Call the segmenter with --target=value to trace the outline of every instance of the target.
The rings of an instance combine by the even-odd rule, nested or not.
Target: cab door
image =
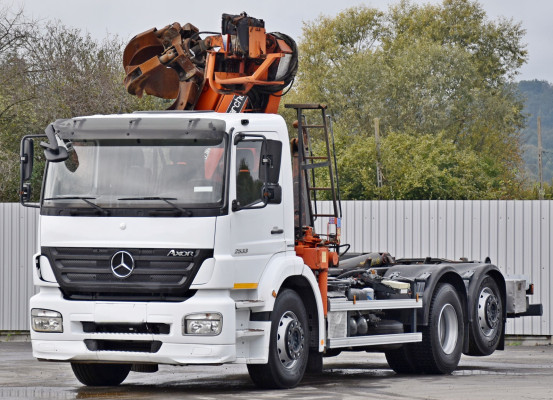
[[[237,134],[239,139],[234,138],[232,153],[230,198],[232,202],[231,219],[231,253],[237,263],[235,281],[239,284],[249,284],[252,289],[258,281],[267,263],[273,255],[285,251],[284,218],[283,205],[280,200],[279,191],[280,166],[282,143],[276,140],[276,133],[265,132],[261,134]],[[268,200],[266,192],[270,189],[272,198]]]

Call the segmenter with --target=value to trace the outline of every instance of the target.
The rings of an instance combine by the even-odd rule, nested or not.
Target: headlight
[[[43,309],[31,309],[31,319],[32,329],[37,332],[63,332],[63,321],[61,313],[55,311]]]
[[[222,315],[218,313],[200,313],[196,314],[192,314],[185,316],[183,326],[183,334],[196,335],[220,335],[222,328]]]

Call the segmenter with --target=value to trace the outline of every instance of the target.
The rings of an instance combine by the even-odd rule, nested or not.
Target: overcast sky
[[[199,1],[181,0],[86,0],[0,0],[0,5],[16,9],[21,6],[28,17],[46,20],[58,20],[66,26],[79,28],[90,33],[96,39],[103,39],[109,34],[116,34],[125,39],[129,39],[136,34],[153,27],[161,28],[173,22],[185,23],[190,22],[203,31],[220,31],[220,18],[222,13],[237,14],[245,10],[249,15],[265,20],[266,31],[281,31],[299,40],[303,22],[312,20],[321,14],[331,16],[348,7],[365,4],[385,11],[389,4],[396,3],[396,0],[280,0],[274,1],[252,0],[240,0],[233,2],[218,0]],[[519,80],[543,79],[553,83],[553,0],[480,0],[490,20],[501,16],[521,23],[527,32],[525,38],[529,55],[528,63],[520,70]],[[441,1],[416,0],[415,3],[440,3]]]

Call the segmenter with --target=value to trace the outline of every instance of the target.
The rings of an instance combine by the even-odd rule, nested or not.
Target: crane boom
[[[254,18],[243,13],[238,15],[222,14],[222,34],[212,34],[202,39],[200,30],[190,23],[182,26],[176,22],[161,29],[153,28],[137,35],[129,42],[124,51],[123,62],[126,74],[124,83],[129,93],[140,97],[145,93],[162,98],[175,100],[169,109],[178,110],[214,110],[220,112],[251,112],[276,113],[283,90],[293,82],[297,69],[297,48],[293,39],[283,33],[266,33],[263,20]]]

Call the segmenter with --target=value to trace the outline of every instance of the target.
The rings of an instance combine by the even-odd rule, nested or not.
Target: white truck
[[[461,354],[487,355],[504,346],[506,317],[541,314],[541,305],[528,306],[527,296],[533,288],[523,280],[507,280],[491,262],[456,262],[433,258],[396,260],[386,254],[344,255],[345,245],[340,244],[340,210],[335,168],[324,105],[291,105],[298,113],[298,135],[289,146],[289,133],[282,117],[273,114],[202,111],[165,111],[69,118],[51,123],[44,134],[23,137],[21,148],[21,203],[40,208],[38,246],[32,265],[37,294],[30,299],[30,318],[33,355],[40,360],[70,362],[76,377],[85,385],[118,385],[131,372],[156,372],[160,363],[172,365],[246,363],[252,380],[261,387],[292,388],[300,382],[306,371],[321,371],[323,357],[336,355],[343,351],[384,351],[391,368],[400,373],[449,373],[457,367]],[[39,204],[31,203],[30,181],[33,165],[34,139],[45,136],[49,141],[41,143],[47,161]],[[325,155],[313,155],[308,130],[323,127]],[[333,205],[331,215],[317,212],[312,194],[326,190]],[[316,167],[328,168],[331,186],[319,188],[313,180]],[[329,230],[325,235],[313,233],[313,219],[327,218]],[[305,112],[323,112],[321,124],[306,124]]]

